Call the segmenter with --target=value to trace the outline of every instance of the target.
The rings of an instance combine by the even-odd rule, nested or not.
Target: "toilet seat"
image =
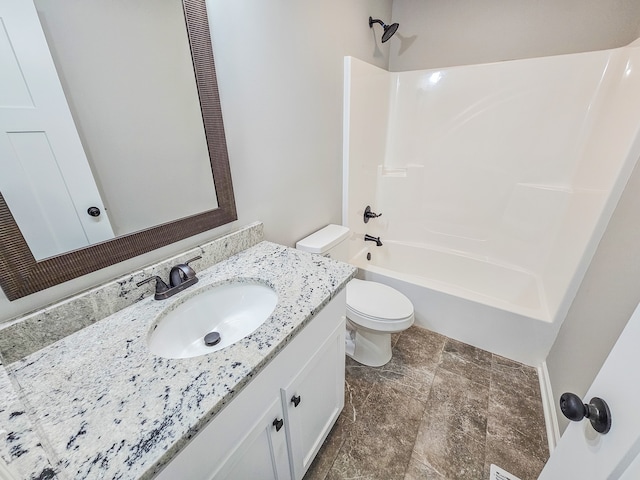
[[[414,310],[411,301],[403,294],[389,286],[376,282],[353,279],[346,285],[347,303],[347,318],[362,327],[381,332],[395,332],[404,330],[413,324],[414,318]]]

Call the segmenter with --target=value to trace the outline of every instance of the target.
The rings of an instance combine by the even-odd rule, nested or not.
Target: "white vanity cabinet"
[[[178,478],[186,480],[302,479],[342,409],[344,404],[344,361],[346,292],[342,290],[329,304],[325,306],[297,336],[282,350],[157,476],[157,480],[174,480]]]

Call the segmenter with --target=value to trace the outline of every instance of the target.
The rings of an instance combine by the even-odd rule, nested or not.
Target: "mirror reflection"
[[[205,0],[182,0],[183,13],[180,17],[191,50],[190,81],[195,78],[201,113],[197,129],[171,109],[180,108],[171,103],[176,92],[153,93],[151,103],[162,108],[154,113],[160,117],[176,117],[177,123],[165,130],[155,127],[149,140],[141,143],[137,153],[117,168],[112,183],[123,190],[113,198],[121,197],[127,214],[144,200],[151,202],[137,217],[145,221],[155,213],[169,211],[172,206],[193,206],[198,195],[194,188],[199,177],[213,176],[214,189],[207,190],[212,197],[204,202],[204,211],[169,221],[157,220],[164,223],[43,259],[36,259],[25,239],[25,232],[16,223],[14,210],[8,206],[2,186],[0,193],[0,286],[10,301],[20,298],[237,220],[237,216]],[[24,79],[38,77],[31,72],[27,75],[20,69],[29,67],[38,72],[39,65],[27,63],[11,70],[3,67],[16,63],[39,37],[44,41],[43,29],[32,19],[38,14],[31,0],[2,0],[0,7],[0,110],[19,112],[32,123],[21,130],[14,125],[7,127],[0,116],[0,162],[5,161],[4,151],[19,158],[13,165],[28,165],[20,158],[55,159],[55,166],[47,171],[31,167],[31,172],[40,173],[38,194],[52,195],[60,190],[55,188],[55,173],[62,177],[61,159],[69,156],[52,153],[73,143],[53,141],[57,127],[65,115],[53,114],[54,121],[36,123],[30,118],[50,95],[35,95],[36,87],[52,85],[45,77],[29,86]],[[129,117],[136,119],[117,134],[96,129],[109,144],[119,145],[126,140],[138,138],[144,124],[156,122],[157,118],[139,117],[138,113],[148,107],[128,91],[131,80],[117,80],[126,72],[109,66],[99,76],[109,73],[116,76],[101,87],[106,90],[110,82],[120,81],[116,99],[103,99],[103,103],[119,103],[127,106],[117,113],[114,123],[118,125]],[[185,129],[190,134],[203,128],[208,158],[207,167],[194,167],[198,160],[179,148],[177,155],[169,155],[168,164],[159,164],[163,149],[151,151],[161,137],[179,137]],[[150,0],[110,0],[103,3],[105,20],[112,9],[135,4],[144,16],[130,31],[143,37],[147,34],[142,26],[150,22],[160,5]],[[153,75],[145,67],[136,74],[145,75],[142,88],[152,90],[156,77],[169,75],[178,61],[159,47],[154,44],[153,51],[142,49],[137,57],[156,55],[155,51],[163,52],[159,58],[166,71]],[[96,219],[98,225],[116,210],[110,207],[96,216],[90,214],[92,203],[74,206],[78,221],[88,223]],[[81,168],[77,166],[65,169],[73,174],[64,176],[64,188],[78,190],[89,182],[79,175]],[[32,222],[39,230],[38,236],[59,223],[41,215],[39,221]],[[154,171],[169,171],[168,179],[163,186],[155,181]],[[104,180],[96,177],[94,184],[102,200]],[[70,112],[80,108],[82,97],[65,106]],[[109,38],[120,35],[120,24],[112,23]],[[140,179],[133,179],[133,163],[140,167]],[[134,196],[125,198],[125,185],[133,186]],[[86,6],[84,0],[63,0],[74,5]],[[177,13],[180,0],[166,0],[163,5],[172,2]],[[97,121],[97,112],[89,112],[89,122]],[[87,157],[94,157],[94,149],[91,145],[86,152]],[[0,165],[0,180],[5,178],[4,165]],[[185,172],[185,180],[177,180],[179,171]],[[85,162],[85,168],[95,173],[94,166]],[[77,138],[88,136],[83,127]],[[133,63],[147,64],[141,57]],[[49,202],[36,198],[35,203],[44,204]],[[121,68],[136,70],[136,64]],[[42,23],[48,23],[47,16],[42,14]],[[124,146],[115,156],[128,151]],[[106,65],[111,58],[99,58]],[[15,45],[8,39],[19,38]],[[22,21],[27,14],[31,21]],[[194,147],[188,140],[185,147]],[[36,31],[28,25],[38,25]],[[116,162],[110,156],[107,163]],[[119,229],[117,218],[113,225]],[[56,10],[62,3],[56,1]],[[26,46],[21,53],[19,45]]]
[[[7,136],[0,146],[2,176],[0,188],[36,260],[48,257],[213,209],[218,206],[181,1],[68,0],[24,2],[12,1],[11,13],[20,23],[20,29],[14,30],[5,16],[5,38],[0,38],[0,58],[3,83],[9,86],[0,93],[0,122]]]

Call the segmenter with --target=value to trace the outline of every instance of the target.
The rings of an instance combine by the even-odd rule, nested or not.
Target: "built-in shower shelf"
[[[404,167],[392,167],[378,166],[378,176],[383,177],[406,177],[408,168]]]

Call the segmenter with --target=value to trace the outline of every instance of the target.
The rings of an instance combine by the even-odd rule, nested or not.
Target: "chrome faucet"
[[[383,244],[380,239],[380,237],[374,237],[368,234],[365,234],[364,239],[366,241],[371,241],[376,242],[376,246],[381,247]]]
[[[201,256],[197,256],[171,268],[169,276],[170,280],[169,286],[158,276],[152,276],[142,281],[137,283],[137,287],[156,279],[155,295],[154,296],[155,300],[162,300],[168,298],[198,282],[194,269],[188,265],[191,262],[202,258]]]

